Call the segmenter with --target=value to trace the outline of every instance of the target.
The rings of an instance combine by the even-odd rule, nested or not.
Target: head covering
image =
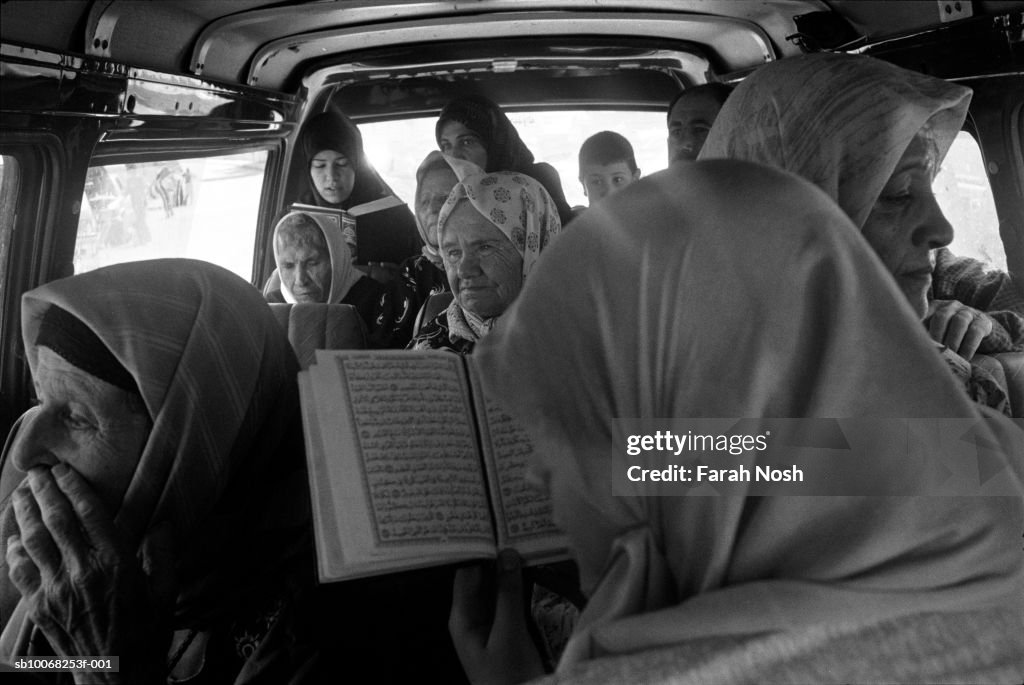
[[[926,125],[941,162],[964,122],[971,95],[970,89],[898,67],[872,57],[825,53],[816,53],[773,62],[757,70],[735,89],[721,110],[698,158],[728,158],[761,162],[793,172],[811,181],[836,201],[858,227],[863,227],[871,210],[911,141]]]
[[[773,634],[805,627],[1001,605],[1021,607],[1024,566],[1020,551],[1021,497],[730,497],[612,495],[612,424],[615,417],[877,417],[882,418],[979,417],[979,410],[956,387],[907,303],[847,217],[819,190],[793,175],[749,163],[715,160],[674,167],[634,184],[578,218],[581,224],[552,247],[508,311],[474,352],[484,391],[521,419],[539,447],[536,458],[549,477],[557,521],[565,524],[580,567],[582,588],[591,595],[561,665],[605,654],[632,652],[704,638]],[[918,478],[905,459],[876,463],[879,479]],[[1013,487],[1020,493],[1021,466],[1010,465]],[[1010,433],[1019,428],[993,419]]]
[[[318,206],[334,206],[324,200],[316,190],[309,172],[310,165],[314,156],[324,150],[334,150],[343,154],[347,157],[355,172],[355,179],[351,195],[340,205],[346,209],[389,195],[390,191],[370,164],[364,152],[361,135],[357,127],[348,117],[336,112],[325,112],[311,117],[305,124],[300,135],[300,146],[306,162],[305,172],[309,195],[303,198]]]
[[[36,374],[39,329],[47,312],[57,305],[88,327],[133,377],[152,422],[152,429],[115,519],[131,548],[147,546],[154,531],[164,527],[173,537],[178,595],[174,627],[204,627],[231,610],[247,606],[254,596],[281,592],[283,568],[308,550],[308,500],[296,382],[297,362],[286,337],[258,292],[238,276],[211,264],[195,260],[169,259],[119,264],[48,283],[22,295],[22,329],[28,367]],[[4,647],[19,628],[14,621],[25,613],[21,604],[4,633]]]
[[[451,171],[455,174],[456,179],[460,181],[468,176],[484,173],[477,165],[467,160],[463,160],[442,154],[439,150],[434,150],[427,155],[416,171],[416,190],[414,201],[418,206],[419,191],[424,179],[429,172],[436,170],[446,170]],[[418,231],[424,244],[422,250],[423,255],[438,267],[443,269],[443,263],[438,252],[437,233],[436,226],[425,227],[421,224],[418,212],[414,212]]]
[[[37,347],[45,346],[51,349],[66,361],[89,374],[121,389],[138,395],[138,390],[131,376],[96,335],[82,322],[58,306],[50,306],[41,320],[36,343]]]
[[[292,211],[285,215],[275,226],[273,245],[275,262],[278,262],[278,234],[283,227],[295,222],[303,217],[313,222],[323,234],[328,249],[332,272],[331,284],[326,303],[339,303],[362,275],[352,264],[351,251],[344,238],[340,224],[332,222],[333,217],[311,213]],[[294,295],[281,278],[279,270],[275,269],[265,289],[273,289],[276,284],[279,288],[286,303],[296,303]]]
[[[465,178],[453,188],[439,214],[437,237],[440,244],[447,220],[460,201],[468,200],[472,206],[507,237],[522,257],[522,275],[524,280],[533,268],[542,250],[561,233],[561,224],[555,203],[541,184],[525,174],[503,171],[473,175]],[[471,340],[477,339],[493,325],[493,320],[486,321],[459,307],[457,297],[447,309],[451,334]]]
[[[461,123],[480,137],[487,152],[487,171],[527,171],[534,161],[534,156],[523,142],[514,126],[497,104],[481,96],[467,96],[450,101],[443,109],[435,127],[435,137],[440,147],[442,129],[448,122],[455,121]]]

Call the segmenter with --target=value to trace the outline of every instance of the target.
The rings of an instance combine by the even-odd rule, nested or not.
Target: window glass
[[[972,135],[962,130],[953,143],[933,184],[933,189],[940,207],[953,227],[956,236],[949,248],[955,255],[970,257],[985,262],[991,267],[1006,271],[1007,265],[1006,255],[999,233],[999,223],[980,148]]]
[[[667,129],[665,113],[612,110],[578,110],[573,111],[531,112],[510,113],[509,117],[538,162],[545,162],[555,167],[561,178],[563,190],[570,205],[586,205],[587,201],[578,178],[578,153],[583,142],[595,133],[609,129],[624,135],[633,146],[638,167],[645,176],[667,167]],[[416,169],[427,154],[437,148],[434,131],[437,117],[430,117],[359,125],[368,158],[400,198],[411,204],[414,198]]]
[[[262,150],[225,156],[184,159],[170,161],[118,164],[90,167],[87,175],[77,235],[74,263],[77,274],[116,263],[168,257],[185,257],[208,261],[226,268],[250,281],[259,207],[268,153]]]
[[[8,155],[0,155],[0,275],[8,272],[6,266],[8,262],[11,242],[13,236],[20,180],[19,166],[16,158]],[[4,300],[4,295],[6,288],[6,280],[0,276],[0,308]]]

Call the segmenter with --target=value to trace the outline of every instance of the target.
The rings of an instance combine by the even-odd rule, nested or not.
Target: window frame
[[[284,184],[283,172],[286,147],[285,139],[279,136],[267,137],[260,136],[246,141],[217,139],[208,141],[134,141],[130,144],[122,142],[103,144],[99,145],[89,161],[87,167],[134,163],[139,164],[197,158],[207,158],[265,151],[267,155],[257,212],[257,224],[255,229],[250,283],[260,289],[269,271],[265,271],[268,253],[272,263],[273,257],[269,244],[276,214],[280,205]],[[76,226],[74,241],[77,245],[78,231]]]
[[[63,163],[63,148],[59,137],[51,133],[12,131],[3,131],[0,135],[0,154],[15,158],[19,168],[19,184],[14,198],[15,209],[6,259],[2,266],[3,288],[0,303],[0,384],[0,430],[4,435],[30,399],[31,379],[21,340],[21,297],[28,284],[40,283],[56,264],[57,224],[63,210],[61,203],[51,201],[66,175]]]

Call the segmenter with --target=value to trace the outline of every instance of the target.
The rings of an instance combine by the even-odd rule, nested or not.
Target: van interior
[[[114,262],[162,256],[192,256],[220,263],[260,287],[274,268],[269,239],[275,217],[304,178],[294,142],[304,120],[321,111],[339,110],[360,125],[372,163],[402,199],[411,200],[414,167],[433,146],[433,123],[444,104],[456,94],[479,93],[497,102],[558,170],[571,201],[580,202],[574,157],[583,136],[603,128],[619,128],[634,141],[644,174],[664,168],[664,108],[679,91],[709,81],[737,83],[764,64],[810,51],[826,50],[865,54],[972,87],[974,95],[955,174],[943,183],[954,192],[945,202],[981,225],[963,228],[957,248],[1024,279],[1024,2],[1017,0],[932,1],[850,0],[548,0],[410,1],[190,0],[151,2],[135,0],[5,0],[0,7],[0,150],[3,164],[0,188],[0,431],[5,431],[31,401],[31,383],[19,339],[20,294],[47,281]],[[144,183],[152,238],[146,243],[126,221],[131,183]]]

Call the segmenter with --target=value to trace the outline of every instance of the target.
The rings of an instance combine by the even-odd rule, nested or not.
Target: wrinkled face
[[[931,275],[934,264],[933,250],[949,244],[953,237],[953,231],[938,205],[932,190],[932,182],[937,171],[937,154],[927,137],[919,134],[907,148],[875,204],[862,229],[863,235],[881,259],[888,271],[893,274],[900,288],[917,313],[923,318],[927,311],[927,296],[931,283]]]
[[[483,140],[474,132],[458,121],[450,121],[442,127],[439,141],[441,152],[447,155],[472,162],[482,169],[486,170],[488,158],[487,151]]]
[[[276,254],[278,271],[283,285],[292,292],[296,302],[326,302],[330,292],[332,277],[331,261],[327,247],[323,244],[298,243],[290,240],[282,240],[278,238]]]
[[[451,190],[458,181],[453,170],[440,168],[432,170],[425,174],[417,190],[415,208],[417,220],[429,235],[434,235],[436,240],[437,219],[441,208]]]
[[[696,159],[721,108],[715,97],[707,93],[699,93],[689,96],[683,96],[675,103],[668,117],[668,150],[669,164],[679,161],[692,161]]]
[[[347,200],[353,190],[355,179],[355,170],[347,157],[342,153],[332,150],[321,150],[310,160],[310,175],[316,190],[323,200],[332,204],[339,204]]]
[[[95,490],[112,515],[117,511],[137,466],[152,426],[149,416],[138,397],[77,368],[48,347],[39,347],[34,383],[39,405],[28,411],[11,449],[11,456],[16,467],[24,471],[34,467],[50,467],[62,462],[74,468]]]
[[[601,200],[626,187],[640,178],[640,170],[631,171],[628,164],[624,161],[606,165],[592,164],[585,164],[580,166],[580,180],[584,187],[585,194],[588,198],[590,206],[594,206]]]
[[[521,290],[523,259],[512,243],[504,234],[473,207],[469,201],[463,199],[449,216],[439,235],[440,249],[449,283],[453,293],[462,308],[483,318],[495,317],[503,313]]]

